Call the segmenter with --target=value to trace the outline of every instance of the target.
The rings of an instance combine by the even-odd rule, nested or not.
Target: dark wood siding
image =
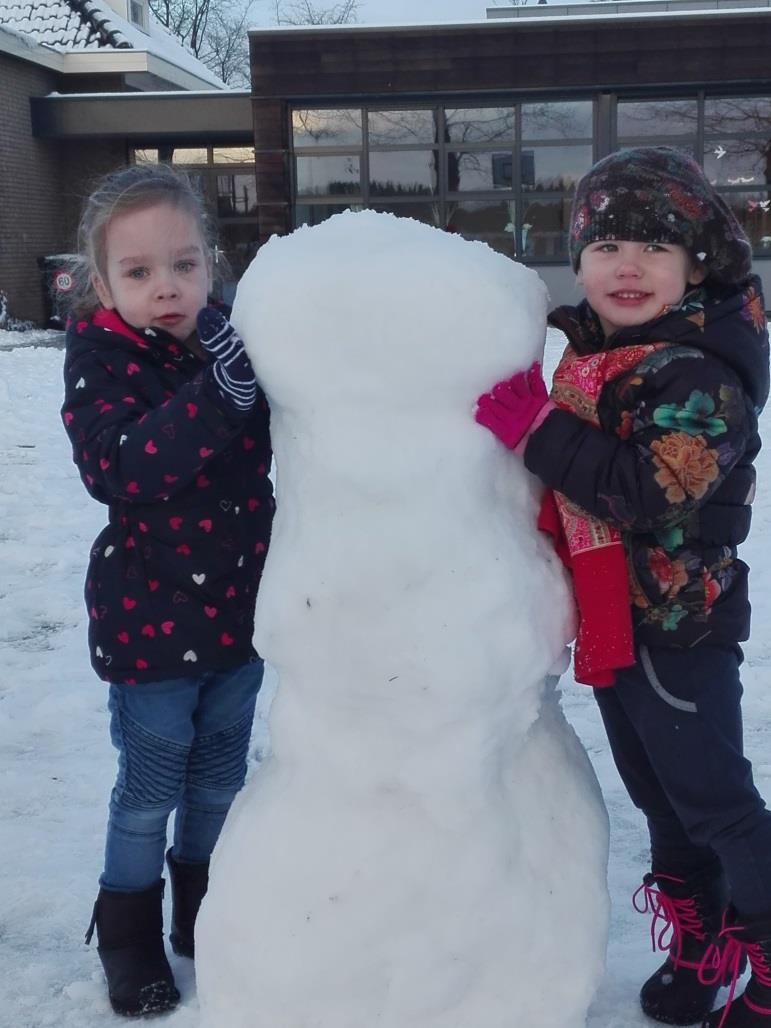
[[[353,97],[369,98],[461,93],[476,94],[483,91],[597,89],[671,83],[694,84],[767,81],[769,76],[768,52],[771,45],[771,18],[766,14],[746,16],[723,12],[719,15],[602,23],[517,24],[455,28],[252,33],[250,39],[252,91],[254,97],[296,100]]]

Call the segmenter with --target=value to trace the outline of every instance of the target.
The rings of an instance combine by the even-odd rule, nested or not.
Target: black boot
[[[771,914],[760,917],[742,919],[732,906],[726,913],[720,935],[721,949],[707,956],[702,975],[710,978],[714,975],[728,978],[731,987],[726,1005],[705,1018],[702,1028],[771,1028]],[[751,974],[742,996],[734,1002],[734,990],[746,959],[750,962]]]
[[[161,879],[156,885],[140,892],[117,892],[101,888],[94,906],[92,920],[86,935],[86,944],[90,943],[95,927],[98,940],[98,951],[107,981],[111,1006],[117,1014],[130,1017],[148,1016],[172,1010],[178,1004],[180,997],[164,950],[162,916],[164,883]]]
[[[723,979],[707,985],[700,980],[698,972],[705,954],[720,932],[722,912],[727,902],[727,886],[720,866],[716,864],[686,878],[656,872],[646,875],[643,884],[635,895],[634,903],[639,912],[652,914],[651,935],[654,950],[668,950],[667,959],[642,986],[640,1000],[643,1012],[650,1018],[665,1024],[682,1025],[699,1024],[712,1007]]]
[[[208,885],[209,862],[197,863],[185,863],[174,860],[171,847],[165,855],[170,874],[172,897],[172,921],[170,940],[174,952],[178,955],[194,958],[194,928],[201,902],[207,891]]]

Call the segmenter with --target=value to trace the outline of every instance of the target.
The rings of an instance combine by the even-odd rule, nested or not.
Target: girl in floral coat
[[[577,186],[571,221],[570,254],[587,299],[577,307],[559,307],[549,318],[569,339],[549,399],[537,365],[481,396],[476,419],[524,457],[525,465],[547,485],[539,525],[552,533],[573,574],[580,624],[575,653],[576,678],[593,686],[616,764],[632,800],[647,816],[653,864],[636,897],[637,907],[654,915],[653,938],[669,955],[641,989],[642,1008],[648,1016],[663,1023],[733,1028],[771,1028],[771,816],[756,789],[742,746],[740,644],[749,635],[748,569],[736,552],[748,533],[755,482],[753,463],[759,449],[758,418],[769,391],[768,338],[760,281],[751,275],[750,246],[732,213],[689,156],[664,146],[621,151],[601,160]],[[753,971],[741,999],[732,1003],[735,980],[747,957]],[[711,1011],[723,983],[733,984],[725,1006]]]

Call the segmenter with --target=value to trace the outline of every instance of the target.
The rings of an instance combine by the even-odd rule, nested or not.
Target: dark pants
[[[687,875],[719,859],[727,876],[734,904],[744,916],[771,913],[771,816],[753,783],[751,763],[743,756],[739,647],[703,645],[690,650],[639,647],[637,665],[619,672],[614,687],[594,690],[616,765],[633,803],[646,815],[650,834],[653,871]]]

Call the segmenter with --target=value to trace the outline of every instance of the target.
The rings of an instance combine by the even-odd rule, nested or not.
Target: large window
[[[314,224],[347,207],[375,209],[409,217],[474,239],[481,239],[508,255],[546,261],[564,261],[567,256],[567,220],[576,180],[592,165],[593,105],[589,99],[558,102],[532,102],[499,106],[437,106],[293,111],[295,224]]]
[[[714,97],[700,94],[691,98],[618,100],[616,128],[618,145],[663,144],[676,146],[692,154],[702,163],[708,179],[723,195],[750,239],[756,256],[771,256],[771,96]]]
[[[750,238],[755,254],[771,254],[771,97],[743,97],[739,98],[707,98],[704,103],[704,166],[709,178],[718,186]]]

